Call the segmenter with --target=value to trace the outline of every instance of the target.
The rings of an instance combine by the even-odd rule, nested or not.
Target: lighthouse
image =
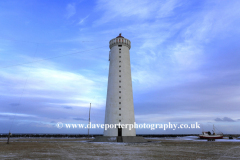
[[[120,33],[117,37],[110,40],[109,45],[110,50],[109,53],[109,67],[108,82],[106,103],[105,116],[105,127],[103,136],[96,137],[93,141],[96,142],[148,142],[142,137],[136,136],[136,131],[134,127],[135,121],[133,99],[132,81],[131,74],[130,54],[129,50],[131,49],[131,41],[123,37]]]
[[[129,39],[124,38],[120,33],[117,37],[110,40],[109,45],[110,50],[109,55],[109,71],[108,80],[107,97],[106,101],[105,120],[105,124],[114,124],[114,125],[118,124],[116,128],[109,128],[106,130],[104,130],[104,136],[136,136],[136,132],[134,128],[129,129],[130,125],[134,125],[135,120],[134,113],[133,97],[132,84],[131,72],[130,57],[130,53],[129,51],[131,47],[131,43]],[[121,127],[121,124],[129,124],[128,127]]]

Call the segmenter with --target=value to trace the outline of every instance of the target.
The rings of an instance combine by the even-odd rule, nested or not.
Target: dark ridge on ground
[[[86,134],[26,134],[28,133],[24,134],[22,133],[20,134],[14,133],[10,136],[13,137],[24,137],[36,137],[55,138],[73,138],[88,137],[88,135]],[[197,136],[200,134],[137,134],[137,136],[150,137],[176,137],[193,136]],[[240,134],[224,134],[225,137],[230,137],[228,136],[236,137],[240,137]],[[90,134],[89,137],[104,136],[101,134]],[[8,134],[6,133],[2,134],[0,134],[0,138],[3,138],[8,137]]]

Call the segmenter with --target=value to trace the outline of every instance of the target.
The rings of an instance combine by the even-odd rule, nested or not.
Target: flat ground
[[[153,142],[145,143],[99,143],[88,142],[88,140],[84,139],[71,138],[67,139],[49,138],[12,138],[10,144],[6,144],[6,138],[0,140],[0,159],[65,159],[63,160],[72,159],[172,159],[223,159],[221,160],[230,159],[240,159],[240,140],[230,141],[222,141],[208,142],[204,140],[201,141],[193,139],[183,139],[185,138],[171,139],[164,138],[148,139],[148,140]]]

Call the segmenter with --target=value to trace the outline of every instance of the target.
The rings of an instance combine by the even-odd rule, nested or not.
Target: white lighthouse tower
[[[104,136],[99,136],[94,139],[95,142],[148,142],[142,137],[136,137],[136,132],[134,126],[135,121],[134,112],[133,100],[132,83],[131,74],[130,55],[129,51],[131,47],[131,42],[119,34],[119,36],[115,38],[110,40],[109,45],[110,50],[109,55],[109,62],[110,60],[109,69],[107,95],[105,115],[105,128],[107,124],[108,125],[113,127],[104,129]]]
[[[105,115],[105,124],[130,124],[134,125],[135,120],[134,113],[133,99],[132,84],[131,74],[130,55],[129,51],[131,47],[131,42],[119,34],[119,36],[109,41],[109,46],[110,50],[109,55],[109,62],[110,60],[109,69],[108,84],[107,95]],[[118,126],[117,128],[109,128],[106,130],[104,130],[104,136],[136,136],[135,128],[129,129],[129,127],[122,127]]]

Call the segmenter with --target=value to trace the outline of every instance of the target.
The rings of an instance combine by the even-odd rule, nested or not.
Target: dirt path
[[[4,139],[0,139],[0,159],[65,159],[63,160],[70,159],[220,159],[240,159],[240,142],[227,142],[187,141],[182,140],[178,141],[166,140],[153,140],[153,142],[147,143],[93,143],[83,139],[13,139],[8,146]]]

